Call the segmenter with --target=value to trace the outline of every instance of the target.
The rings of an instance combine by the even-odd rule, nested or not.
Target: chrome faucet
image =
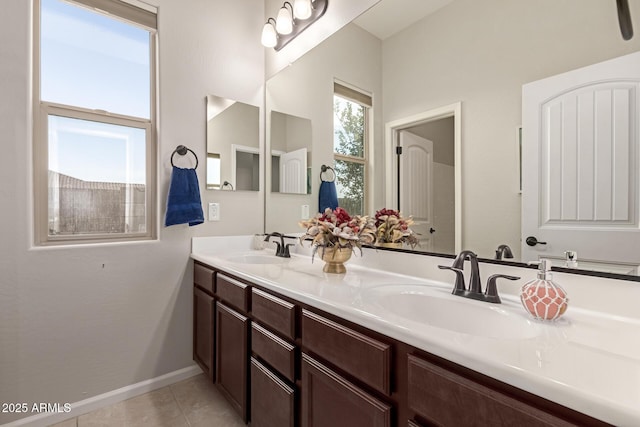
[[[506,258],[510,259],[514,258],[511,248],[507,245],[503,244],[498,246],[497,250],[495,252],[496,254],[495,259],[498,260],[503,260],[501,259]]]
[[[296,245],[292,243],[288,244],[284,244],[284,234],[277,232],[272,232],[267,235],[264,240],[265,242],[269,242],[271,237],[279,237],[281,242],[272,242],[276,244],[276,253],[275,255],[279,257],[290,258],[290,252],[289,247]]]
[[[489,277],[484,293],[482,292],[478,261],[477,256],[474,252],[466,250],[459,253],[451,266],[438,265],[439,269],[447,269],[453,271],[457,275],[452,294],[476,300],[494,303],[502,303],[498,294],[496,283],[498,279],[503,278],[510,280],[517,280],[521,278],[519,277],[501,274],[496,274]],[[464,262],[468,259],[471,264],[471,272],[468,290],[465,284],[463,268],[464,268]]]

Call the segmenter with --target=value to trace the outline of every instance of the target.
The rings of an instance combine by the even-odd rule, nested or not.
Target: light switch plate
[[[301,208],[301,219],[308,219],[309,217],[309,205],[302,205]]]
[[[208,208],[208,217],[209,221],[219,221],[220,219],[220,204],[218,203],[209,203]]]

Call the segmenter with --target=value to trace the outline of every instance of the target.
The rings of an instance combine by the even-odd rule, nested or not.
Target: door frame
[[[395,160],[395,148],[399,131],[418,125],[445,118],[454,117],[454,150],[455,224],[455,252],[459,253],[462,248],[462,175],[461,146],[461,102],[451,104],[426,111],[385,123],[385,176],[393,178],[386,180],[385,189],[385,206],[394,206],[394,200],[397,200],[397,168]]]

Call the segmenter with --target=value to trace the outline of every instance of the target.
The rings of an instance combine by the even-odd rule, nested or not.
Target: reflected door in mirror
[[[621,264],[638,266],[640,252],[638,199],[638,156],[640,148],[638,131],[639,127],[640,52],[525,85],[523,91],[523,236],[534,236],[548,244],[530,246],[523,243],[522,252],[526,260],[536,260],[543,257],[564,259],[565,251],[579,252],[578,266],[584,260],[599,263],[611,273]]]
[[[309,165],[311,165],[311,151],[312,143],[311,120],[283,113],[272,111],[270,123],[271,171],[271,192],[298,194],[311,194],[309,175]]]

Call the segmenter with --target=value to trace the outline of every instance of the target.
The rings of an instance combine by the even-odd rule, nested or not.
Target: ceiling
[[[354,20],[356,24],[380,39],[384,40],[439,9],[454,1],[452,0],[382,0],[359,17]]]

